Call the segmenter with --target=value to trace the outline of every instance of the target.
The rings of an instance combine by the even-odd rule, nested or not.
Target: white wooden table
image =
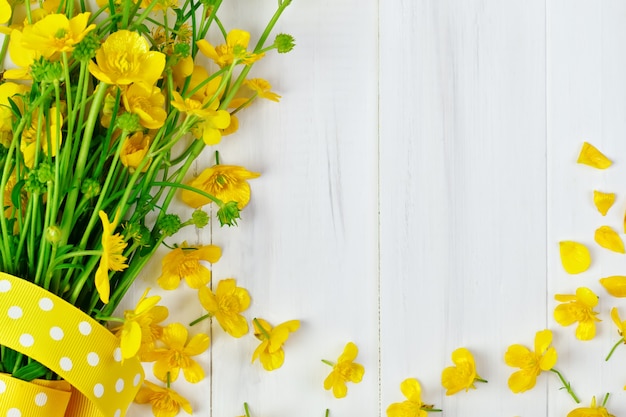
[[[258,64],[254,74],[268,79],[283,97],[280,104],[263,102],[240,115],[241,130],[218,145],[223,163],[243,165],[263,175],[252,182],[253,198],[238,228],[214,228],[185,236],[191,242],[222,245],[224,256],[213,268],[213,281],[233,276],[254,298],[246,317],[263,317],[274,324],[300,318],[302,328],[287,341],[285,366],[270,374],[249,361],[257,342],[251,335],[235,340],[213,324],[211,349],[201,360],[209,376],[194,387],[180,380],[174,387],[190,399],[197,417],[235,417],[243,414],[243,402],[249,402],[253,417],[323,416],[327,407],[332,417],[385,416],[389,403],[405,400],[398,387],[403,379],[415,376],[422,385],[424,401],[443,409],[446,417],[564,416],[576,406],[553,373],[542,374],[532,392],[511,394],[506,381],[514,369],[504,364],[504,351],[515,342],[531,347],[537,330],[552,329],[559,357],[556,367],[567,377],[584,405],[610,391],[609,412],[626,416],[626,348],[620,347],[608,364],[603,359],[619,337],[608,313],[616,305],[625,316],[626,302],[609,296],[598,284],[598,278],[626,273],[625,256],[602,249],[593,242],[593,230],[607,223],[623,234],[626,191],[626,2],[619,0],[315,0],[294,0],[277,28],[295,35],[298,47],[289,55],[273,56]],[[573,293],[578,286],[587,286],[600,295],[598,333],[593,342],[576,341],[573,327],[562,328],[553,319],[555,293]],[[336,360],[348,340],[360,346],[358,361],[367,369],[362,383],[349,386],[348,397],[336,400],[322,385],[330,369],[320,359]],[[450,353],[463,345],[474,353],[479,374],[490,382],[448,398],[440,384],[441,371],[451,364]],[[272,0],[238,0],[224,6],[226,27],[246,28],[257,36],[276,5]],[[203,314],[192,289],[164,294],[154,283],[161,269],[158,259],[144,274],[135,295],[148,285],[161,295],[176,319],[184,321]],[[588,272],[570,277],[559,264],[558,241],[577,240],[591,248],[593,263]],[[584,140],[590,141],[615,162],[606,172],[575,163]],[[594,189],[618,193],[616,204],[605,218],[596,211],[591,196]],[[133,405],[129,416],[151,416],[148,406]],[[213,163],[208,150],[197,171]],[[193,331],[210,331],[206,321]]]

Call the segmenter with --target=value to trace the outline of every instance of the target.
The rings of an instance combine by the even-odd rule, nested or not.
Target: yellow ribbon
[[[25,280],[0,272],[0,344],[22,353],[51,369],[71,385],[71,396],[68,389],[47,386],[47,382],[31,384],[0,374],[0,416],[17,417],[45,416],[50,417],[62,416],[60,405],[64,400],[67,407],[66,417],[123,417],[143,382],[143,368],[137,358],[123,360],[118,339],[107,329],[78,309],[57,296]],[[38,414],[44,408],[51,411]]]

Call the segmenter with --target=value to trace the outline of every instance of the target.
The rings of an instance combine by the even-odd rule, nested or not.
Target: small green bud
[[[38,170],[31,170],[28,174],[28,176],[25,183],[24,188],[28,193],[34,193],[41,194],[45,192],[46,188],[45,183],[40,182],[38,172]]]
[[[100,40],[96,34],[92,31],[84,37],[82,41],[76,45],[74,50],[72,54],[73,58],[79,61],[88,61],[95,57],[97,51],[100,47]]]
[[[45,184],[50,181],[54,181],[54,171],[51,165],[45,162],[40,164],[36,170],[36,174],[39,182],[43,184]]]
[[[45,238],[49,243],[54,244],[58,243],[61,239],[62,237],[62,233],[61,229],[57,226],[50,226],[46,229],[45,234]]]
[[[286,53],[291,51],[295,46],[295,41],[294,37],[288,34],[283,34],[281,33],[276,36],[274,43],[277,49],[278,53]]]
[[[128,132],[135,132],[143,129],[140,123],[140,119],[138,114],[127,112],[117,117],[116,122],[119,128]]]
[[[176,43],[174,46],[174,54],[180,57],[180,58],[184,58],[190,55],[191,53],[191,49],[189,44],[185,43]]]
[[[91,178],[86,178],[83,182],[81,186],[81,192],[84,194],[85,198],[90,199],[98,196],[101,191],[101,187],[100,183],[96,180]]]
[[[171,236],[175,234],[181,227],[182,223],[179,216],[174,214],[167,214],[159,220],[157,225],[158,229],[162,231],[166,236]]]
[[[218,219],[220,222],[221,226],[227,225],[230,226],[236,226],[237,224],[236,219],[240,219],[240,211],[238,207],[238,202],[232,201],[225,204],[218,210],[217,215]]]
[[[149,229],[142,224],[136,223],[125,223],[123,235],[128,238],[132,238],[137,245],[142,247],[150,245],[150,233]]]
[[[32,79],[37,82],[41,82],[52,83],[63,79],[63,67],[60,61],[55,61],[53,62],[41,57],[39,59],[34,61],[30,68]]]
[[[198,228],[202,228],[206,226],[208,224],[209,220],[209,215],[205,212],[202,210],[198,209],[193,212],[192,217],[192,221],[194,225]]]

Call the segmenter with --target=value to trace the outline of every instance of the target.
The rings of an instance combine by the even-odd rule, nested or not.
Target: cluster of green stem
[[[191,166],[206,146],[202,140],[187,140],[188,134],[199,120],[196,116],[185,116],[169,104],[165,105],[167,117],[163,126],[150,134],[152,138],[147,155],[133,171],[121,163],[123,142],[133,132],[121,128],[114,118],[123,107],[120,89],[96,80],[89,72],[90,51],[81,50],[80,59],[73,57],[71,52],[63,52],[53,64],[60,71],[55,77],[34,77],[30,92],[23,95],[19,105],[11,98],[10,105],[13,116],[12,137],[7,147],[0,145],[0,190],[4,195],[11,182],[10,207],[5,206],[0,221],[0,271],[26,279],[60,296],[94,317],[108,317],[112,314],[140,272],[172,231],[164,232],[160,227],[178,190],[191,187],[182,184]],[[186,0],[177,11],[175,22],[169,22],[166,13],[152,12],[160,0],[154,0],[142,10],[140,1],[123,0],[120,5],[112,1],[92,13],[89,21],[97,26],[89,40],[90,44],[120,29],[139,31],[157,47],[150,37],[146,25],[162,28],[167,38],[175,41],[183,25],[190,25],[192,34],[187,46],[176,51],[188,51],[194,59],[197,52],[196,41],[205,38],[212,24],[217,25],[225,40],[227,33],[217,15],[222,0]],[[123,272],[110,272],[111,296],[108,304],[101,303],[93,281],[102,253],[102,228],[99,216],[101,210],[108,214],[128,244],[123,253],[129,266]],[[235,61],[232,65],[219,69],[191,92],[188,81],[180,93],[186,98],[218,76],[222,80],[212,100],[220,99],[219,110],[227,110],[253,65]],[[2,346],[0,350],[0,371],[17,372],[32,361]],[[266,52],[266,41],[277,21],[290,2],[282,0],[254,48],[253,53]],[[169,102],[175,88],[171,63],[180,57],[167,55],[168,64],[158,85]],[[29,168],[24,160],[21,146],[27,133],[36,137],[34,164]],[[99,120],[108,94],[114,95],[111,121],[105,128]],[[150,235],[139,239],[123,234],[126,225],[138,225]],[[65,5],[67,17],[89,10],[83,0],[75,11],[72,0]],[[216,203],[220,209],[231,209],[232,205],[200,190],[192,189]],[[179,227],[196,226],[204,220],[196,214],[194,219],[179,222]],[[5,61],[9,37],[6,36],[0,52],[0,63]],[[27,21],[32,22],[30,2],[25,2]],[[239,213],[229,213],[226,223],[234,222]]]

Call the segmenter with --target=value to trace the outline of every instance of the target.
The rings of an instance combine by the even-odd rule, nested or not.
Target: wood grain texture
[[[216,323],[203,322],[191,332],[210,332],[213,346],[201,359],[208,376],[200,385],[178,384],[200,417],[240,416],[247,400],[254,417],[321,416],[328,407],[332,416],[385,416],[388,404],[404,400],[398,385],[406,378],[415,377],[422,383],[424,401],[443,409],[447,417],[510,416],[565,416],[575,406],[552,373],[540,375],[532,392],[511,394],[506,381],[514,370],[503,362],[507,346],[517,343],[532,347],[536,331],[553,329],[559,357],[557,367],[570,381],[584,404],[611,391],[609,410],[616,416],[626,414],[624,395],[626,348],[621,347],[607,365],[603,358],[619,338],[608,312],[615,305],[626,317],[626,303],[607,296],[597,278],[624,273],[624,256],[606,251],[593,242],[594,229],[611,224],[623,237],[626,137],[626,4],[617,0],[595,2],[587,0],[506,2],[494,0],[321,0],[313,2],[295,0],[276,29],[294,34],[298,47],[287,56],[273,56],[257,65],[254,76],[266,77],[283,97],[281,103],[259,103],[240,116],[241,130],[218,145],[223,163],[243,165],[263,175],[252,181],[253,197],[238,228],[214,227],[180,236],[193,243],[213,243],[223,247],[223,258],[213,266],[213,284],[231,276],[254,297],[247,318],[262,317],[274,324],[300,318],[303,327],[287,341],[285,366],[271,374],[249,362],[257,341],[250,334],[238,340],[226,335]],[[578,286],[589,286],[600,296],[598,338],[588,343],[574,339],[574,326],[563,328],[553,320],[554,293],[573,293]],[[363,383],[349,386],[348,398],[337,400],[321,387],[329,369],[320,359],[335,360],[348,340],[357,343],[366,372]],[[442,369],[451,365],[451,352],[462,345],[474,352],[479,374],[490,382],[469,392],[446,397],[440,382]],[[243,0],[225,4],[224,26],[247,28],[257,37],[275,3]],[[593,265],[586,273],[571,277],[562,270],[558,253],[559,240],[580,240],[592,249]],[[185,289],[174,294],[154,289],[177,316],[190,320],[202,314],[193,291]],[[609,170],[599,171],[575,163],[584,139],[596,145],[616,162]],[[590,196],[594,189],[617,192],[617,203],[605,218],[595,210]],[[160,274],[160,260],[154,260],[137,284],[136,297]],[[197,165],[195,175],[213,162],[213,150],[207,150]],[[134,405],[130,415],[150,416],[149,408]]]

